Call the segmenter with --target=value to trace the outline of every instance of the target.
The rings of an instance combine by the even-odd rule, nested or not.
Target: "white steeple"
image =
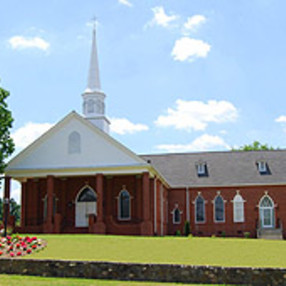
[[[92,42],[92,46],[91,53],[89,70],[87,87],[82,95],[83,97],[83,113],[86,119],[87,119],[92,123],[102,130],[107,133],[109,132],[109,126],[110,122],[105,115],[105,105],[104,101],[106,96],[101,90],[98,61],[96,41],[96,26],[94,21]]]

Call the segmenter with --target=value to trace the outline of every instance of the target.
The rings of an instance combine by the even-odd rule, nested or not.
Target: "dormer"
[[[197,174],[199,177],[203,177],[208,176],[207,163],[202,161],[200,161],[196,163],[196,166]]]
[[[270,174],[270,170],[268,165],[267,162],[268,161],[263,160],[259,160],[256,162],[258,171],[261,175]]]

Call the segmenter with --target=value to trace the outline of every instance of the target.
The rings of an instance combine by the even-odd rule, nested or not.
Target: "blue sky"
[[[286,19],[284,14],[286,2],[282,0],[266,0],[240,1],[186,0],[144,1],[140,0],[72,1],[20,1],[11,0],[1,3],[0,30],[0,70],[1,86],[11,91],[9,106],[15,119],[13,133],[18,151],[74,109],[81,114],[82,94],[86,86],[91,44],[91,29],[90,20],[95,14],[98,18],[97,31],[97,40],[102,88],[107,95],[106,112],[112,123],[111,135],[137,153],[154,153],[221,150],[250,143],[257,140],[279,148],[285,148],[286,114],[285,106],[286,74]]]

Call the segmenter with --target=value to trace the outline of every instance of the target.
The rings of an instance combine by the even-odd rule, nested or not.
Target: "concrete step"
[[[282,229],[278,228],[279,229],[274,229],[270,228],[272,229],[259,229],[257,232],[257,237],[260,239],[266,239],[279,240],[283,240],[283,233]]]

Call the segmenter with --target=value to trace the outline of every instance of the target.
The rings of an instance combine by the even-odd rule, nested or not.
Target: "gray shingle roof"
[[[169,154],[147,155],[140,155],[144,160],[151,160],[151,165],[160,172],[167,181],[171,187],[180,187],[187,186],[191,187],[208,186],[231,186],[254,185],[286,184],[286,150],[277,150],[273,151],[238,151],[216,152],[191,153]],[[208,176],[204,177],[197,176],[196,162],[206,162],[208,170]],[[263,175],[259,173],[257,166],[257,161],[266,160],[270,173]]]

